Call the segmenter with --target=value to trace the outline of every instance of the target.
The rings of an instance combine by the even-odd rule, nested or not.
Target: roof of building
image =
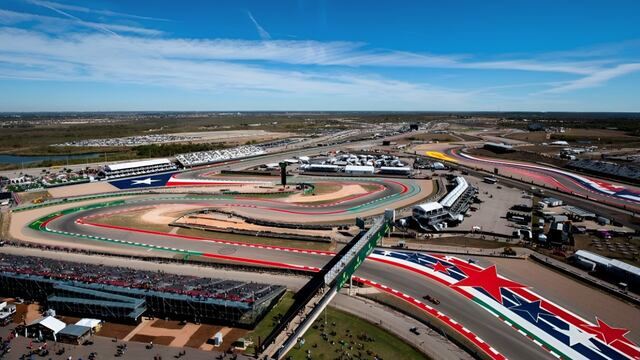
[[[93,328],[97,326],[101,323],[101,320],[98,319],[84,318],[75,323],[77,324],[76,325],[88,327]]]
[[[637,267],[627,263],[614,259],[615,260],[611,260],[611,266],[612,266],[630,273],[636,276],[640,277],[640,268]]]
[[[438,210],[443,208],[441,204],[437,202],[431,202],[427,203],[421,204],[414,206],[417,208],[419,208],[425,212],[429,212],[434,210]]]
[[[574,256],[589,260],[598,264],[619,269],[640,277],[640,268],[623,262],[618,260],[612,259],[602,256],[596,254],[588,251],[583,250],[579,250],[574,253]]]
[[[595,217],[595,213],[573,206],[565,206],[564,209],[569,212],[578,216],[585,217]]]
[[[67,335],[71,336],[80,337],[86,334],[90,331],[91,331],[91,327],[83,326],[75,324],[72,324],[67,326],[58,332],[59,335]]]
[[[331,168],[331,169],[335,168],[339,168],[340,167],[336,165],[324,164],[309,164],[308,167],[313,168]]]
[[[440,204],[446,207],[451,207],[469,187],[468,183],[464,177],[459,176],[455,178],[457,184],[455,188],[451,191],[441,200],[440,199]]]
[[[171,160],[164,158],[160,159],[156,159],[137,161],[122,163],[109,164],[105,167],[109,171],[116,171],[123,170],[132,169],[150,166],[161,165],[167,165],[171,164]]]
[[[543,198],[542,202],[548,203],[561,202],[563,201],[556,198],[550,197],[545,197],[547,198]]]
[[[400,171],[411,171],[411,168],[409,167],[394,167],[384,166],[380,168],[380,169],[384,171],[395,171],[393,170]]]
[[[345,167],[345,171],[347,172],[352,171],[364,171],[373,173],[375,170],[376,169],[372,166],[366,166],[352,165],[348,165]]]
[[[66,324],[52,316],[46,316],[48,317],[43,317],[35,320],[28,324],[28,326],[39,324],[51,330],[55,333],[57,333],[66,327]]]
[[[579,250],[574,253],[574,257],[575,256],[589,260],[602,265],[607,266],[611,263],[611,259],[608,258],[594,253],[583,250]]]

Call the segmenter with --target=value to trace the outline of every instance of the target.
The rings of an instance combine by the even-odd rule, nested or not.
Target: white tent
[[[77,324],[76,325],[87,327],[94,329],[99,326],[102,321],[97,319],[85,318],[84,318],[75,323]]]

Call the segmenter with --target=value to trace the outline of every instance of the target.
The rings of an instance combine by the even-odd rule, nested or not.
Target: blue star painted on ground
[[[528,302],[524,300],[520,300],[516,299],[519,303],[519,304],[508,308],[511,310],[518,313],[522,316],[527,316],[535,322],[538,322],[539,315],[554,315],[549,312],[541,308],[541,301],[539,300],[531,302]]]

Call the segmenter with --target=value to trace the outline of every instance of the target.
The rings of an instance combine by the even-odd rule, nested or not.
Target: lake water
[[[25,164],[38,163],[44,161],[50,160],[55,161],[77,159],[93,159],[98,158],[103,154],[99,153],[90,153],[86,154],[64,155],[42,155],[28,156],[14,155],[0,154],[0,163],[11,164],[18,164],[16,165]]]

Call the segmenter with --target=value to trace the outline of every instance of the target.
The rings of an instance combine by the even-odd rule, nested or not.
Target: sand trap
[[[285,199],[286,202],[299,203],[304,203],[324,201],[335,200],[340,199],[351,196],[363,194],[368,192],[363,187],[357,184],[350,184],[346,185],[343,185],[340,190],[336,191],[336,192],[313,196],[311,195],[295,194]]]
[[[198,209],[203,206],[200,205],[174,204],[172,205],[168,205],[158,206],[148,211],[145,211],[140,217],[141,221],[147,223],[155,224],[166,225],[174,221],[176,218],[181,216],[183,212],[189,211],[194,209]]]

